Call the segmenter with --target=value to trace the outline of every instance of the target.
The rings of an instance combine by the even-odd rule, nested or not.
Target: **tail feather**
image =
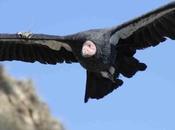
[[[118,80],[117,78],[115,83],[108,79],[104,78],[99,74],[94,72],[91,72],[87,71],[87,75],[86,88],[84,101],[85,103],[87,102],[89,98],[98,99],[102,98],[113,91],[114,90],[123,84],[123,81],[119,79]]]

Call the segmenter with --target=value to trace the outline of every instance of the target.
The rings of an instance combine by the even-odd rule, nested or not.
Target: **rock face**
[[[4,70],[2,66],[0,66],[0,130],[64,130],[63,126],[50,115],[47,105],[40,100],[39,99],[35,92],[32,81],[30,80],[17,80],[9,76]]]

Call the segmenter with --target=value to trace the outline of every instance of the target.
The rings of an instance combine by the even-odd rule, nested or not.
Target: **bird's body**
[[[105,29],[101,29],[99,30],[90,30],[85,32],[81,32],[79,33],[80,35],[80,40],[82,36],[82,41],[85,42],[87,40],[91,41],[95,44],[96,48],[96,54],[91,57],[86,58],[81,55],[80,56],[81,52],[82,45],[80,45],[80,48],[78,52],[77,49],[79,47],[75,47],[75,51],[73,52],[77,52],[75,54],[80,63],[85,69],[95,72],[105,71],[109,69],[114,63],[111,63],[114,61],[112,57],[113,53],[111,51],[111,45],[109,39],[110,39],[110,35],[108,31],[107,33]],[[83,38],[87,38],[88,39],[83,39]],[[73,49],[74,51],[74,47],[72,47]]]
[[[87,71],[87,78],[85,98],[85,103],[90,98],[100,99],[114,90],[123,84],[123,82],[120,78],[120,75],[130,78],[136,74],[136,72],[145,70],[147,66],[143,63],[139,62],[134,56],[137,50],[144,49],[153,46],[153,47],[166,40],[167,37],[174,40],[175,38],[175,2],[172,2],[166,5],[148,13],[123,24],[111,28],[101,29],[94,29],[77,33],[75,34],[64,36],[59,36],[40,34],[25,33],[11,34],[0,34],[0,61],[9,60],[18,60],[28,62],[33,62],[37,61],[44,64],[53,64],[66,62],[67,63],[79,62]]]

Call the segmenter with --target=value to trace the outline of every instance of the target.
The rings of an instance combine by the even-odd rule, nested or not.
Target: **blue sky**
[[[174,59],[175,51],[174,52],[175,46],[174,41],[169,40],[155,48],[151,48],[138,52],[136,56],[143,62],[147,63],[148,67],[147,71],[138,73],[131,79],[122,78],[124,81],[124,85],[106,97],[99,101],[91,100],[86,104],[83,103],[86,77],[84,69],[78,64],[66,65],[68,64],[44,65],[37,63],[34,64],[21,62],[3,62],[9,72],[14,76],[21,78],[28,78],[33,79],[35,85],[38,93],[43,100],[47,102],[53,115],[63,122],[67,130],[118,130],[174,130],[175,126],[174,122],[175,118],[175,105],[174,101],[175,97],[175,68],[174,70],[175,63]],[[153,0],[137,1],[123,0],[90,0],[86,1],[78,0],[29,0],[0,0],[0,32],[13,33],[21,31],[31,31],[37,33],[42,33],[64,35],[84,30],[93,28],[110,27],[119,24],[169,2],[168,0]]]

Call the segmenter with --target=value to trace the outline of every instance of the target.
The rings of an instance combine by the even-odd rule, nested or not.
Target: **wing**
[[[134,49],[143,49],[151,46],[155,46],[162,42],[166,40],[166,37],[173,39],[175,39],[175,2],[172,2],[168,4],[155,10],[144,15],[128,22],[121,25],[117,27],[112,29],[112,34],[111,41],[116,41],[117,46],[120,48],[120,46],[125,46],[130,47]]]
[[[110,41],[116,45],[117,53],[117,57],[116,66],[118,69],[119,73],[120,73],[126,77],[131,78],[135,73],[139,71],[143,71],[146,69],[146,65],[144,63],[140,63],[139,60],[134,57],[134,53],[135,54],[137,49],[143,49],[148,47],[155,46],[162,42],[166,40],[167,37],[171,39],[175,39],[175,2],[172,2],[168,4],[155,10],[130,21],[121,25],[117,27],[112,28]]]
[[[27,34],[19,33],[17,34],[0,34],[0,61],[6,61],[4,60],[10,61],[15,60],[29,62],[33,62],[37,61],[44,64],[54,64],[58,63],[67,62],[65,63],[77,62],[77,61],[72,52],[72,50],[68,43],[69,40],[64,37],[50,35],[38,34]]]

